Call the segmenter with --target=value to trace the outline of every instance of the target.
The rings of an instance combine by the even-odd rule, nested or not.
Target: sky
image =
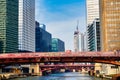
[[[86,28],[86,11],[85,7],[86,3],[84,2],[87,0],[35,0],[36,2],[36,7],[35,5],[36,10],[35,11],[36,21],[37,21],[42,24],[45,24],[46,26],[46,30],[50,33],[52,34],[52,38],[58,38],[63,41],[65,42],[65,50],[74,50],[74,31],[76,30],[77,22],[78,20],[79,22],[79,31],[83,33],[85,32]]]

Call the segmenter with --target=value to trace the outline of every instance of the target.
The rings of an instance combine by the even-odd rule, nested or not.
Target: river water
[[[55,74],[51,74],[48,76],[36,76],[23,78],[9,79],[12,80],[110,80],[108,79],[104,79],[98,78],[91,76],[90,76],[87,74],[81,74],[77,72],[71,72],[67,73],[61,73]]]

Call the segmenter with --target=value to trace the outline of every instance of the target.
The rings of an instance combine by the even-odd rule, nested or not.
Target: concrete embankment
[[[4,73],[0,74],[0,80],[9,79],[13,77],[11,76],[16,74],[13,73]]]
[[[88,74],[92,76],[96,76],[96,77],[109,79],[111,80],[112,78],[112,76],[111,75],[99,74],[94,73],[94,71],[89,71]],[[112,80],[116,80],[118,79],[114,79]],[[118,80],[120,80],[119,78]]]
[[[112,80],[120,80],[120,74],[116,74],[112,76]]]
[[[27,74],[29,73],[24,74],[20,74],[10,73],[4,73],[0,74],[0,80],[8,80],[14,78],[20,78],[25,77],[32,76],[32,74]]]

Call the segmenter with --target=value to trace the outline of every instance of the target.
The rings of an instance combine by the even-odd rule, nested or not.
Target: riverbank
[[[101,75],[97,74],[99,75],[96,75],[96,77],[105,78],[111,80],[120,80],[120,74],[116,74],[106,75],[101,74],[103,75]]]
[[[17,78],[23,78],[31,76],[39,76],[35,74],[31,74],[27,73],[21,74],[9,73],[3,73],[1,74],[0,75],[0,80],[7,80]]]

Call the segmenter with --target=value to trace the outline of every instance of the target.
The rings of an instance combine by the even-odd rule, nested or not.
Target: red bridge
[[[94,67],[96,65],[90,64],[74,64],[70,65],[66,64],[58,64],[56,65],[40,65],[41,68],[48,68],[61,67]]]
[[[58,69],[69,69],[67,68],[71,69],[82,70],[82,68],[87,69],[85,70],[89,69],[87,70],[92,69],[95,67],[95,66],[94,64],[55,64],[57,65],[54,64],[50,65],[52,64],[48,65],[40,65],[41,71],[44,72],[42,71],[53,70],[51,69],[55,70],[54,69],[60,70]],[[97,67],[98,67],[100,66],[96,66]]]
[[[14,64],[24,64],[29,63],[27,64],[34,63],[56,63],[54,62],[59,63],[59,62],[62,63],[81,62],[88,62],[92,63],[90,62],[99,63],[105,63],[109,64],[120,65],[120,53],[118,52],[119,53],[111,52],[49,52],[47,53],[16,53],[4,54],[0,54],[0,65],[5,64],[3,65]]]

